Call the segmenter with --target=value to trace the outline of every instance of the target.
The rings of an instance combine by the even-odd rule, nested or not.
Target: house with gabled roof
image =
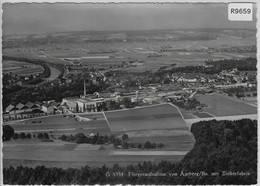
[[[55,106],[53,107],[57,109],[58,108],[60,104],[54,101],[53,101],[49,103],[50,105]]]
[[[24,105],[28,107],[28,111],[31,111],[35,109],[39,109],[41,107],[29,101]]]
[[[18,108],[17,113],[20,113],[28,111],[28,107],[25,105],[21,103],[20,103],[16,106],[17,110]]]
[[[7,113],[11,114],[15,114],[17,111],[18,109],[13,105],[11,104],[5,109]]]
[[[43,103],[38,101],[35,101],[34,104],[40,107]]]
[[[45,103],[41,106],[41,110],[46,113],[49,114],[54,114],[55,113],[54,106],[50,104],[46,103]]]

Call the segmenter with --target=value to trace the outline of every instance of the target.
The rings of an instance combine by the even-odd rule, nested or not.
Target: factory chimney
[[[86,87],[85,78],[84,81],[84,99],[86,96]]]

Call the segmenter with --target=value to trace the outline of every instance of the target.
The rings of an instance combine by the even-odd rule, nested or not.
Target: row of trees
[[[106,135],[103,136],[98,133],[90,137],[88,137],[84,134],[83,133],[79,133],[75,135],[63,135],[60,137],[58,138],[62,140],[62,141],[66,141],[76,143],[81,143],[98,144],[102,144],[110,142],[108,141],[116,140],[120,140],[119,138],[117,139],[113,136],[112,135],[109,137]]]
[[[257,92],[256,87],[244,87],[240,86],[238,87],[232,87],[223,89],[223,92],[227,93],[230,96],[236,95],[234,96],[238,97],[251,97],[251,92],[253,97],[257,96]]]
[[[75,135],[68,135],[70,136],[63,135],[58,139],[62,139],[61,140],[75,143],[79,143],[96,144],[113,144],[116,148],[120,146],[125,149],[132,148],[138,148],[143,149],[141,148],[149,149],[162,148],[165,146],[161,143],[157,144],[158,143],[152,143],[148,141],[144,144],[138,144],[130,143],[128,142],[129,138],[127,134],[123,134],[121,138],[116,137],[113,135],[107,136],[109,135],[101,135],[98,133],[92,136],[88,137],[82,133],[79,133]]]
[[[26,139],[37,138],[42,140],[46,140],[51,138],[49,136],[48,133],[39,133],[36,135],[37,134],[30,135],[32,134],[28,133],[27,134],[23,132],[19,133],[13,133],[15,134],[11,137],[14,139],[24,139],[28,138]]]
[[[46,140],[50,139],[50,137],[48,133],[38,133],[37,135],[35,134],[31,135],[33,134],[21,132],[22,133],[15,133],[14,128],[9,125],[4,125],[2,126],[3,132],[3,133],[2,137],[3,141],[7,141],[12,139],[26,139],[37,138],[42,140]]]

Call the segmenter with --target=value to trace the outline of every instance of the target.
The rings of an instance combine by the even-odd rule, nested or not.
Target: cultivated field
[[[20,45],[24,47],[5,47],[3,50],[3,55],[10,56],[40,59],[53,63],[72,65],[74,60],[83,65],[101,67],[108,67],[112,65],[120,65],[124,62],[128,62],[138,60],[142,62],[137,67],[129,67],[123,68],[120,70],[133,71],[141,71],[158,69],[159,67],[174,64],[178,66],[197,65],[202,65],[208,59],[217,60],[224,59],[252,57],[256,57],[256,52],[245,52],[224,51],[220,52],[216,51],[208,53],[207,49],[212,48],[217,49],[235,47],[239,47],[256,46],[255,31],[245,30],[229,30],[209,31],[205,32],[186,30],[181,31],[175,30],[155,33],[143,31],[134,33],[89,33],[61,33],[56,37],[52,35],[53,41],[48,40],[49,44],[43,45],[38,43],[33,46],[35,47]],[[196,39],[189,40],[190,35],[196,34],[209,35],[216,35],[216,38],[205,40]],[[147,57],[156,51],[161,53],[162,57]],[[170,46],[170,50],[161,52],[162,47]],[[41,40],[45,41],[48,35],[42,35]],[[120,37],[115,38],[114,35],[120,35]],[[12,41],[12,37],[5,40]],[[24,37],[23,40],[32,39]],[[19,38],[14,38],[19,42]],[[65,41],[60,43],[61,39]],[[102,41],[110,41],[108,42],[100,42]],[[179,39],[187,37],[186,39]],[[67,41],[68,38],[72,40]],[[64,59],[70,59],[70,61]]]
[[[188,130],[188,128],[183,119],[180,113],[177,108],[169,104],[162,104],[164,105],[159,105],[148,107],[132,109],[128,110],[108,112],[105,113],[110,129],[114,132],[123,131],[146,130],[165,129]]]
[[[35,65],[31,63],[17,61],[7,60],[3,60],[3,73],[10,73],[20,75],[37,74],[38,74],[43,72],[43,68],[39,65]]]
[[[214,94],[210,95],[200,95],[196,96],[196,100],[197,99],[201,102],[207,105],[208,106],[204,108],[205,111],[214,116],[228,116],[239,115],[256,114],[257,112],[257,107],[255,106],[250,105],[247,103],[241,100],[236,98],[218,94]]]

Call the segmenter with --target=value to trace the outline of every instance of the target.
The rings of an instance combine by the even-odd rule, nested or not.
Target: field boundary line
[[[110,130],[112,130],[108,120],[104,112],[102,112],[105,119],[107,123]]]
[[[217,117],[216,116],[207,112],[203,112],[213,117]]]
[[[176,108],[179,112],[184,122],[189,129],[189,132],[191,128],[189,126],[186,122],[186,121],[183,116],[179,108],[175,105],[171,103],[167,103],[170,105]]]

